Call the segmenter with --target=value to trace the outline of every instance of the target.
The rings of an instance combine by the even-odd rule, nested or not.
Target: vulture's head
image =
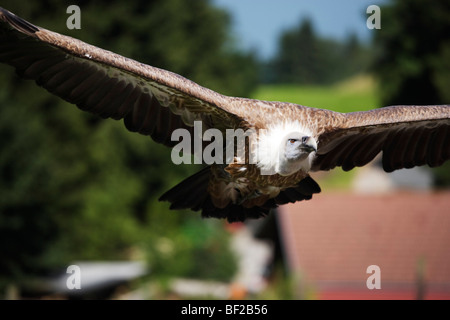
[[[310,129],[302,125],[297,121],[283,121],[271,125],[265,130],[261,130],[258,138],[257,163],[263,175],[279,174],[283,176],[287,176],[295,173],[300,170],[306,173],[310,171],[315,154],[317,150],[317,142],[314,135]]]
[[[291,132],[283,140],[280,146],[277,172],[281,175],[290,175],[301,169],[307,172],[310,170],[312,162],[312,156],[317,150],[317,144],[314,138],[301,132]]]

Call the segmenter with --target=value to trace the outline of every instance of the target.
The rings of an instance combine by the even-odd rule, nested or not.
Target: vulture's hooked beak
[[[308,136],[304,136],[303,138],[302,136],[300,148],[301,149],[309,153],[314,152],[312,151],[316,152],[317,150],[317,145],[315,141],[312,137]]]

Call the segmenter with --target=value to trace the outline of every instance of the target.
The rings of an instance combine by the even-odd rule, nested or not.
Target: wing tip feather
[[[39,27],[36,26],[17,16],[13,13],[1,7],[0,8],[0,20],[4,21],[17,30],[28,35],[33,35],[40,30]]]

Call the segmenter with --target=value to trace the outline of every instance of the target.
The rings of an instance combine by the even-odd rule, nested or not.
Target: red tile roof
[[[280,231],[290,269],[304,280],[320,290],[327,288],[333,292],[349,288],[353,291],[387,293],[391,289],[411,291],[411,288],[416,288],[420,266],[423,265],[423,274],[427,292],[436,291],[448,293],[450,299],[450,192],[397,192],[392,194],[372,195],[363,195],[343,193],[325,193],[314,196],[313,200],[282,207],[279,213]],[[365,281],[371,275],[365,272],[370,265],[378,265],[381,270],[381,290],[368,290]]]

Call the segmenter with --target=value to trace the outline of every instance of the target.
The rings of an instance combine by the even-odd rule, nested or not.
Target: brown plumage
[[[74,39],[33,25],[0,7],[0,61],[13,66],[21,77],[34,80],[49,91],[84,110],[104,118],[123,119],[128,130],[150,136],[156,141],[172,148],[179,142],[170,140],[175,129],[183,128],[192,133],[194,121],[201,121],[204,129],[215,128],[224,133],[226,129],[255,130],[258,146],[263,151],[255,163],[238,163],[238,159],[231,163],[212,164],[168,191],[160,199],[172,202],[171,208],[201,210],[204,217],[220,217],[233,221],[260,217],[279,205],[309,199],[321,189],[309,175],[309,171],[330,170],[340,165],[345,171],[366,164],[382,151],[383,168],[388,171],[422,165],[438,166],[450,158],[450,106],[399,106],[346,114],[280,102],[271,102],[224,96],[171,72],[146,65]],[[290,150],[295,156],[288,154],[288,140],[294,143],[304,138],[299,148]],[[272,174],[262,174],[266,168],[273,170]],[[252,153],[247,144],[247,156]]]

